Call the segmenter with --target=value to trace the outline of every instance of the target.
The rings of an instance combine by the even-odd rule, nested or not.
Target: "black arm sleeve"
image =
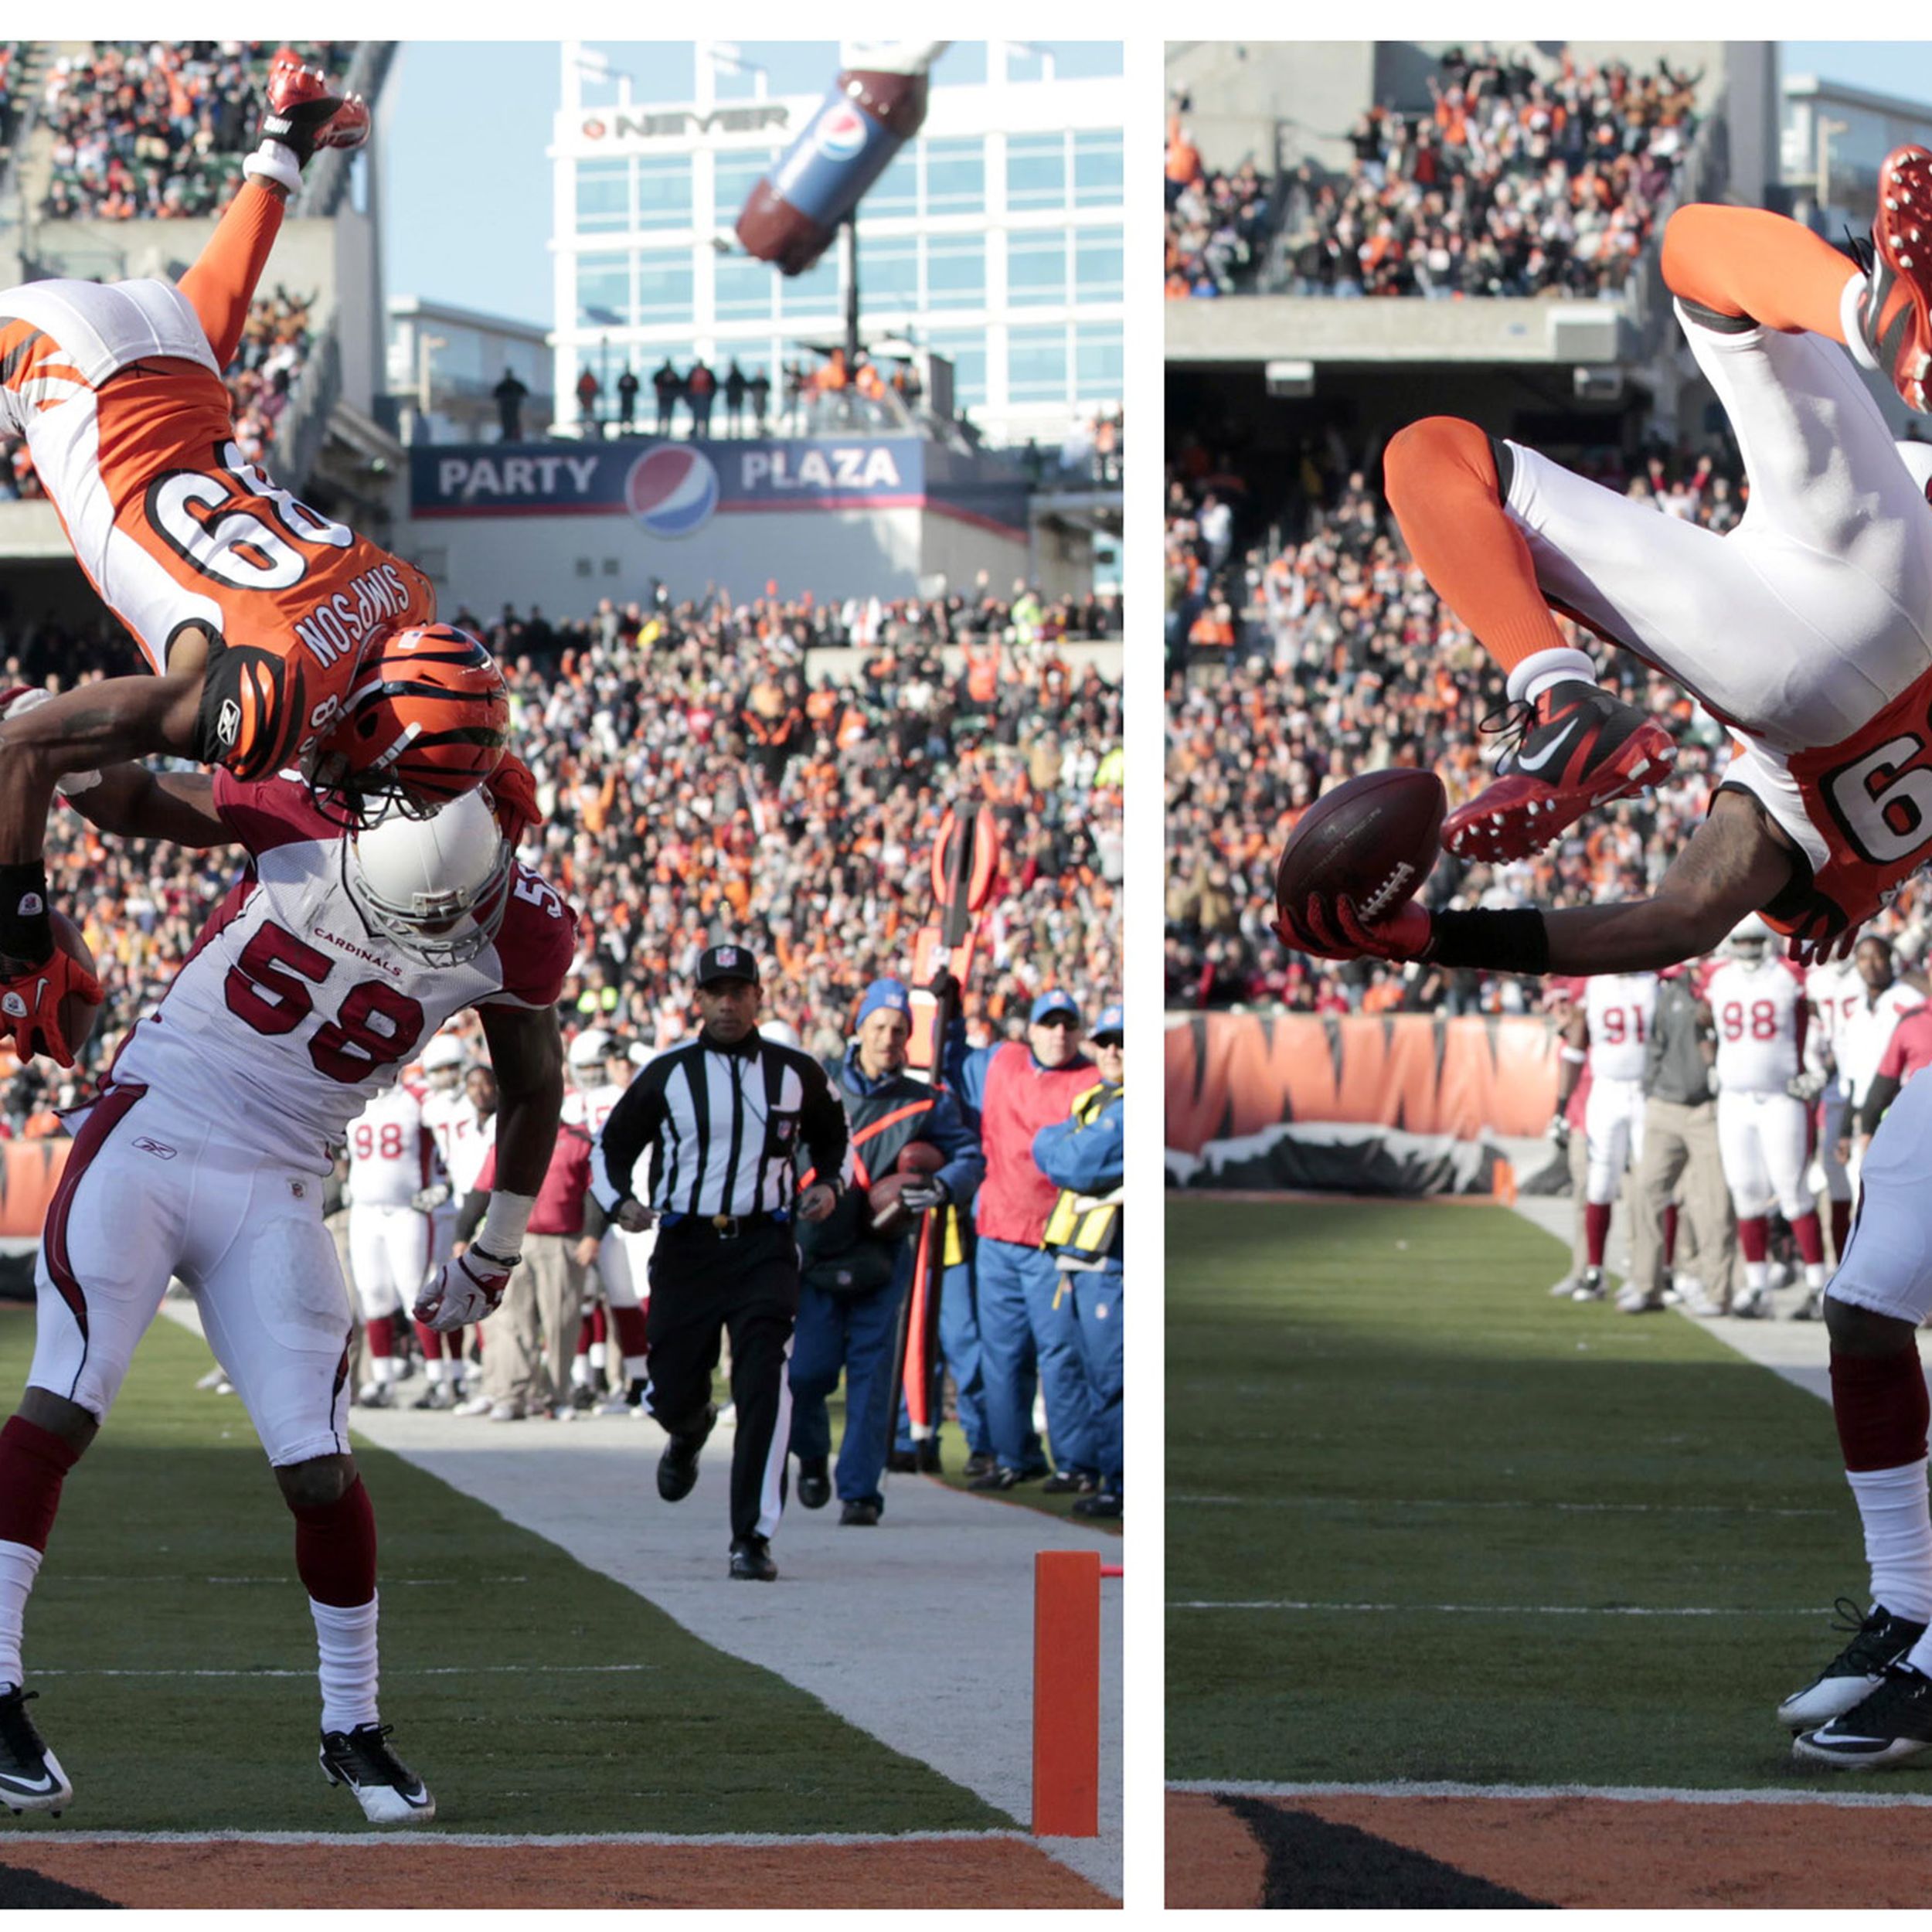
[[[592,1199],[608,1214],[625,1198],[645,1199],[637,1189],[634,1174],[639,1157],[655,1141],[666,1116],[665,1086],[675,1056],[666,1053],[644,1068],[619,1097],[594,1145],[592,1166]]]
[[[850,1131],[846,1114],[821,1064],[808,1056],[799,1056],[796,1063],[801,1068],[804,1092],[801,1111],[802,1135],[820,1180],[836,1189],[841,1185]]]
[[[1900,1090],[1902,1083],[1894,1077],[1879,1075],[1874,1077],[1860,1109],[1858,1123],[1859,1131],[1868,1136],[1876,1132],[1878,1124]]]

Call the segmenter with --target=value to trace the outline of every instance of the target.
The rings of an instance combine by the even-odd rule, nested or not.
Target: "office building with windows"
[[[1124,84],[1120,73],[1062,79],[1049,56],[1010,43],[954,46],[934,65],[927,122],[872,189],[859,210],[858,248],[862,335],[943,353],[954,368],[954,402],[995,444],[1058,443],[1075,420],[1119,406],[1123,383]],[[846,299],[841,248],[835,243],[810,273],[789,281],[742,251],[732,230],[746,197],[815,111],[821,93],[767,98],[726,77],[715,46],[699,43],[693,100],[588,100],[579,47],[569,43],[554,144],[556,316],[554,391],[563,415],[587,367],[609,397],[627,364],[645,386],[639,413],[650,408],[650,373],[668,358],[681,371],[699,353],[722,378],[734,357],[748,377],[763,369],[781,396],[784,367],[840,338]]]

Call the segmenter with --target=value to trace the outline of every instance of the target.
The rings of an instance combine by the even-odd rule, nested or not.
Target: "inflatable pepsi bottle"
[[[735,231],[749,254],[774,264],[787,277],[804,273],[819,260],[842,221],[923,124],[927,110],[929,66],[949,43],[855,43],[844,50],[848,63],[807,125],[768,175],[758,181],[739,216]]]

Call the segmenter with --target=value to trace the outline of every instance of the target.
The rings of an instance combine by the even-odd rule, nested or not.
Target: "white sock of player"
[[[361,1725],[377,1723],[378,1631],[378,1595],[363,1605],[346,1607],[326,1605],[310,1599],[318,1648],[318,1672],[322,1699],[321,1727],[324,1731],[350,1731]]]
[[[592,1341],[587,1351],[589,1366],[594,1379],[601,1376],[607,1366],[608,1345],[605,1342]]]
[[[1860,1515],[1871,1578],[1871,1600],[1908,1621],[1932,1622],[1932,1497],[1928,1496],[1927,1458],[1886,1470],[1846,1472]]]
[[[25,1608],[43,1561],[43,1553],[22,1543],[0,1540],[0,1685],[21,1685],[24,1682],[22,1655]]]
[[[250,178],[259,176],[280,185],[292,195],[301,185],[301,165],[294,151],[279,141],[265,138],[243,162],[243,175]]]
[[[1828,1278],[1828,1270],[1823,1263],[1814,1264],[1807,1263],[1805,1266],[1805,1279],[1807,1287],[1812,1290],[1822,1290],[1825,1286]]]
[[[1534,652],[1516,665],[1508,675],[1507,689],[1510,699],[1534,703],[1544,692],[1559,683],[1578,680],[1594,685],[1598,678],[1593,660],[1580,650],[1566,647]]]
[[[1767,1261],[1747,1261],[1744,1264],[1747,1289],[1752,1291],[1763,1288],[1767,1284],[1769,1266]]]

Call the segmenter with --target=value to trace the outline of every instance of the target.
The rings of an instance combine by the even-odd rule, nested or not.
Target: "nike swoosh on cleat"
[[[1546,766],[1574,733],[1576,726],[1574,721],[1533,758],[1519,753],[1515,761],[1515,769],[1519,771],[1539,771]]]
[[[43,1795],[57,1791],[60,1788],[59,1782],[49,1774],[43,1772],[39,1782],[32,1782],[16,1774],[0,1773],[0,1784],[24,1794]]]

